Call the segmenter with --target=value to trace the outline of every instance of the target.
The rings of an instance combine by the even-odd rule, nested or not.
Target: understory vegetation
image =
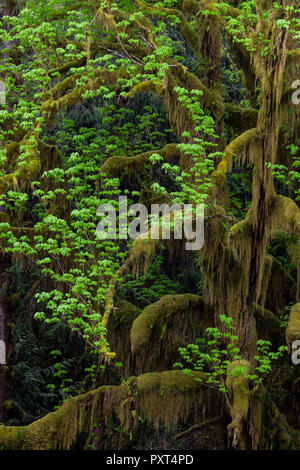
[[[0,340],[6,347],[6,362],[0,365],[0,449],[12,450],[93,449],[185,449],[300,450],[300,366],[291,361],[294,341],[300,340],[300,147],[299,63],[300,9],[296,0],[269,1],[147,0],[1,0],[0,5],[0,79],[5,91],[0,95]],[[161,225],[156,238],[141,233],[135,240],[119,233],[112,239],[98,236],[99,206],[107,205],[116,211],[116,222],[120,223],[119,198],[126,196],[128,205],[144,204],[150,214],[152,205],[204,205],[204,247],[187,251],[185,238],[175,236],[176,209],[171,211],[171,239],[165,239]],[[134,214],[128,211],[128,222],[134,223]]]

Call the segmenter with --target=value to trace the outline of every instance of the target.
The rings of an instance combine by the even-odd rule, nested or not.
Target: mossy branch
[[[220,163],[218,164],[217,168],[211,175],[215,193],[217,193],[221,190],[217,186],[224,186],[226,179],[226,173],[231,170],[232,161],[233,157],[238,157],[238,161],[246,160],[242,156],[247,154],[247,150],[250,144],[256,140],[257,134],[257,128],[253,128],[246,131],[242,134],[229,143],[226,147],[224,151],[224,156]]]
[[[191,294],[184,294],[182,295],[165,295],[157,302],[146,307],[141,314],[137,317],[133,323],[131,331],[131,348],[133,353],[137,353],[139,349],[146,348],[147,344],[150,343],[150,338],[155,328],[162,328],[167,319],[174,316],[178,313],[182,313],[182,316],[186,315],[193,309],[204,312],[204,303],[202,297]]]
[[[282,230],[292,234],[300,234],[300,209],[296,202],[290,198],[280,195],[276,195],[274,203],[272,207],[272,212],[270,218],[271,235],[275,233],[279,230]]]
[[[180,156],[180,152],[178,148],[177,144],[168,144],[161,149],[154,151],[150,151],[137,155],[133,157],[126,157],[114,156],[107,159],[102,166],[101,172],[105,177],[109,178],[116,177],[120,177],[125,174],[129,174],[140,170],[143,165],[149,164],[149,159],[153,153],[159,153],[163,158],[163,162],[169,162],[173,160],[179,160]]]
[[[159,12],[162,12],[165,16],[170,15],[174,16],[179,19],[179,28],[184,38],[189,45],[193,50],[197,57],[200,59],[202,58],[201,47],[201,40],[199,35],[186,19],[184,15],[180,10],[173,8],[167,8],[160,6],[159,8]],[[136,3],[143,9],[151,14],[157,14],[157,8],[155,8],[143,1],[135,0]]]
[[[97,90],[103,83],[116,84],[118,78],[122,75],[122,71],[109,71],[104,69],[95,72],[95,78],[89,80],[87,84],[79,87],[55,100],[50,98],[42,103],[42,112],[46,122],[51,123],[53,120],[55,115],[63,109],[66,109],[84,100],[84,94],[90,90]],[[73,76],[64,80],[62,83],[56,86],[54,91],[58,94],[61,89],[64,91],[72,84],[76,77]]]
[[[81,431],[91,432],[96,430],[94,426],[100,420],[104,422],[104,427],[109,427],[109,418],[114,412],[126,430],[130,431],[138,424],[138,420],[132,420],[132,416],[126,412],[126,406],[121,406],[126,402],[130,392],[129,382],[119,386],[104,386],[88,393],[68,400],[58,410],[27,426],[0,426],[0,448],[6,450],[44,450],[71,449]],[[180,371],[166,371],[159,373],[148,373],[137,377],[136,382],[138,393],[135,399],[136,417],[140,416],[157,429],[161,423],[168,429],[179,422],[187,422],[189,416],[192,411],[194,419],[207,418],[207,412],[212,414],[217,402],[218,392],[214,392],[214,400],[209,400],[210,406],[204,406],[206,394],[202,383]],[[195,377],[205,382],[205,374],[195,373]],[[86,448],[90,442],[89,437],[86,442]],[[103,446],[105,442],[99,442],[99,446]],[[168,400],[164,399],[167,394]]]
[[[0,178],[0,191],[3,192],[7,190],[16,188],[16,187],[25,185],[39,174],[41,167],[39,156],[38,139],[38,127],[36,130],[27,134],[24,138],[20,143],[20,147],[24,146],[23,147],[25,159],[17,163],[17,168],[14,173],[8,174]]]

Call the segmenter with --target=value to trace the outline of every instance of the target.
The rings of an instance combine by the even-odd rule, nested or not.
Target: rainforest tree
[[[300,337],[300,228],[299,85],[299,8],[294,0],[274,2],[268,0],[215,2],[203,0],[142,0],[96,1],[2,0],[0,77],[5,87],[5,101],[0,105],[1,271],[0,339],[6,346],[7,365],[0,366],[0,446],[6,449],[136,448],[185,448],[300,449],[298,369],[284,352]],[[121,235],[112,240],[98,237],[99,205],[108,204],[118,212],[119,196],[126,196],[130,204],[205,204],[205,241],[202,250],[188,252],[173,231],[170,239],[141,235],[133,241]],[[35,408],[26,399],[26,392],[39,406]]]

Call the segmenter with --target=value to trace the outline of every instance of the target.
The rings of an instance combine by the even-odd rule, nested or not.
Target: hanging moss
[[[277,195],[273,205],[270,219],[271,227],[271,233],[274,233],[279,230],[284,230],[292,234],[293,233],[300,234],[300,209],[294,201],[290,198],[279,195]]]
[[[189,90],[199,90],[203,92],[203,100],[200,96],[201,103],[206,111],[207,108],[212,112],[217,122],[224,116],[224,104],[219,92],[214,89],[211,89],[204,85],[199,79],[199,78],[190,72],[183,66],[179,66],[173,71],[180,81]]]
[[[183,210],[179,209],[165,214],[160,217],[157,223],[158,227],[158,235],[154,234],[159,238],[154,238],[152,227],[146,232],[138,236],[134,241],[131,247],[130,254],[130,260],[133,273],[135,273],[137,277],[142,273],[146,274],[148,271],[153,260],[155,254],[162,246],[163,242],[166,242],[170,257],[177,251],[182,251],[183,244],[181,240],[174,239],[174,229],[170,227],[170,240],[164,240],[164,227],[169,225],[177,215],[181,216]]]
[[[293,244],[288,247],[288,254],[291,260],[297,267],[297,273],[296,294],[296,301],[300,301],[300,240],[299,238],[298,243]]]
[[[297,447],[295,438],[285,419],[271,401],[266,411],[267,398],[264,391],[250,391],[246,374],[252,371],[253,346],[257,331],[272,335],[277,340],[279,319],[263,307],[269,290],[276,292],[278,305],[284,304],[278,285],[280,276],[284,277],[283,287],[290,279],[279,262],[266,255],[268,241],[279,228],[299,235],[299,207],[291,200],[275,194],[272,174],[265,164],[278,162],[279,131],[283,123],[291,128],[291,142],[297,142],[299,108],[291,113],[289,81],[297,74],[298,51],[288,51],[288,47],[296,47],[284,29],[275,27],[262,9],[273,6],[270,0],[257,2],[258,23],[256,31],[249,35],[254,42],[248,51],[241,40],[229,40],[236,51],[236,61],[243,68],[252,106],[256,103],[256,87],[261,92],[259,113],[255,108],[243,108],[222,102],[220,80],[221,21],[228,22],[227,14],[236,20],[241,13],[238,1],[232,0],[222,19],[212,1],[183,0],[182,9],[196,16],[197,28],[193,28],[181,10],[160,8],[166,15],[173,14],[179,19],[181,33],[200,59],[205,59],[206,67],[200,80],[171,58],[164,83],[154,88],[152,81],[143,82],[132,89],[127,98],[142,92],[155,91],[162,99],[168,111],[171,126],[180,137],[184,130],[190,131],[192,137],[199,136],[174,90],[178,86],[202,91],[201,106],[215,117],[217,134],[223,134],[224,119],[236,128],[248,130],[225,147],[225,155],[212,176],[213,190],[209,203],[211,211],[207,219],[207,241],[200,256],[204,279],[204,300],[195,295],[166,296],[141,312],[130,304],[115,301],[115,286],[132,267],[137,274],[148,269],[155,253],[162,245],[162,237],[156,240],[139,237],[133,244],[130,257],[111,280],[107,289],[103,323],[111,329],[111,347],[131,360],[129,352],[129,332],[131,328],[131,344],[137,365],[141,370],[161,367],[177,340],[190,339],[199,326],[204,328],[214,313],[216,323],[221,312],[231,315],[246,359],[230,365],[230,373],[241,364],[247,370],[240,377],[228,374],[227,385],[231,399],[230,408],[232,421],[227,428],[233,444],[245,448],[258,448],[262,443],[270,447],[278,443],[280,448]],[[177,425],[179,421],[219,412],[222,405],[220,394],[205,388],[192,378],[179,371],[143,374],[120,386],[107,386],[68,401],[57,411],[26,427],[0,427],[0,447],[11,448],[41,449],[72,448],[79,432],[89,433],[100,419],[105,432],[110,433],[108,418],[114,415],[128,433],[137,429],[139,417],[156,427]],[[36,140],[37,146],[27,138],[27,161],[18,166],[19,143],[26,144],[27,137],[13,124],[15,141],[7,147],[9,160],[15,167],[15,171],[0,179],[0,189],[16,188],[31,181],[56,155],[56,149]],[[231,227],[228,233],[224,229],[224,222],[232,223],[221,203],[225,207],[226,174],[230,169],[233,156],[240,163],[253,165],[253,201],[245,219]],[[44,95],[42,109],[48,125],[58,112],[82,101],[84,93],[106,83],[118,86],[119,75],[127,78],[126,71],[112,72],[98,69],[95,80],[90,80],[85,87],[73,88],[79,75],[66,78]],[[141,14],[131,22],[126,12],[100,8],[93,1],[92,10],[97,12],[94,19],[104,30],[118,37],[118,31],[145,35],[147,44],[138,55],[139,59],[145,57],[144,51],[155,47],[150,20]],[[152,151],[131,158],[115,157],[107,160],[102,169],[111,177],[137,172],[147,163]],[[164,161],[180,158],[181,169],[188,168],[191,163],[187,155],[179,154],[175,143],[162,149]],[[298,333],[299,302],[292,309],[286,334],[288,344]],[[87,60],[93,58],[98,46],[93,44],[91,33],[87,30],[87,40],[82,49],[87,51]],[[48,74],[63,73],[86,62],[85,58],[52,69]],[[98,48],[120,51],[120,44],[111,42],[99,41]],[[155,9],[138,1],[141,9],[156,16]],[[298,264],[298,286],[300,286],[299,245],[293,256]],[[266,38],[268,46],[262,53],[257,38]],[[270,432],[263,422],[266,417],[270,419]],[[129,46],[121,44],[122,53],[129,50]],[[104,348],[107,359],[115,356]],[[226,28],[226,34],[230,36],[235,28]],[[12,227],[13,232],[24,230],[20,227]],[[135,67],[137,71],[144,71],[143,65]],[[262,303],[253,307],[254,298]],[[214,308],[213,312],[206,306],[209,302]],[[223,151],[222,136],[218,147]],[[167,246],[174,250],[174,240]],[[99,444],[105,445],[99,433]],[[205,376],[199,373],[198,378],[204,380]],[[131,366],[127,363],[127,374]]]
[[[253,447],[254,450],[259,449],[282,450],[298,450],[300,447],[300,433],[290,427],[285,416],[280,412],[275,404],[271,399],[265,387],[261,386],[259,392],[260,396],[260,400],[255,400],[256,410],[253,410],[255,416],[255,412],[259,412],[262,418],[260,432],[255,434],[253,429],[251,429],[251,414],[250,417],[250,432],[252,437]],[[250,410],[253,409],[253,403],[251,404]],[[254,402],[251,396],[250,402]]]
[[[226,173],[231,170],[232,160],[235,156],[237,162],[241,162],[245,163],[247,159],[248,160],[252,160],[250,156],[254,153],[253,147],[255,146],[255,142],[257,134],[257,130],[258,129],[254,128],[246,131],[228,144],[224,151],[224,157],[218,165],[216,170],[212,172],[211,177],[213,185],[212,193],[215,198],[222,201],[226,193]]]
[[[258,302],[258,298],[266,296],[264,273],[271,273],[266,262],[266,253],[267,243],[271,234],[278,228],[297,231],[299,209],[293,201],[286,201],[276,196],[272,173],[267,167],[268,162],[275,163],[278,149],[278,140],[281,123],[280,107],[282,92],[283,76],[287,53],[286,40],[286,34],[282,33],[282,42],[278,42],[277,31],[269,29],[269,24],[263,24],[262,15],[259,14],[258,31],[265,35],[269,30],[270,36],[270,51],[264,56],[259,49],[254,53],[254,69],[261,82],[262,103],[258,115],[257,128],[248,131],[231,143],[225,152],[225,157],[221,163],[221,170],[226,171],[233,154],[240,153],[239,160],[243,163],[249,163],[253,165],[252,195],[252,205],[244,220],[231,228],[228,235],[228,240],[236,260],[240,264],[241,268],[239,276],[232,285],[228,296],[228,286],[225,290],[220,286],[215,291],[216,295],[223,295],[226,291],[226,298],[230,300],[230,306],[226,300],[222,303],[227,305],[234,313],[233,317],[251,344],[255,344],[255,323],[250,309],[253,301]],[[249,344],[244,348],[250,358]],[[234,295],[233,287],[237,288],[240,295]],[[224,276],[218,276],[217,280],[223,282]],[[243,321],[238,317],[243,310]],[[275,50],[277,58],[275,63],[273,59]],[[225,263],[224,268],[228,271],[229,266]],[[215,295],[212,303],[218,302]],[[217,307],[216,312],[221,313]]]
[[[74,440],[78,431],[81,427],[83,416],[79,406],[80,402],[80,398],[75,399],[71,399],[67,402],[58,410],[45,416],[45,417],[25,427],[10,427],[0,426],[0,445],[3,449],[26,450],[34,449],[35,450],[47,450],[59,448],[63,448],[68,449]]]
[[[250,105],[254,108],[257,106],[258,97],[257,96],[257,92],[255,84],[256,75],[253,69],[253,66],[249,52],[244,45],[240,42],[235,42],[233,38],[228,35],[229,42],[230,46],[234,59],[234,61],[242,71],[242,79],[243,83],[249,94]],[[228,30],[225,31],[228,33]]]
[[[129,257],[121,266],[117,271],[110,281],[106,292],[105,303],[105,308],[102,319],[102,324],[106,327],[110,318],[111,311],[114,307],[114,302],[115,290],[117,283],[129,272],[131,265],[131,261]],[[103,351],[104,357],[108,362],[115,357],[115,352],[108,351],[108,346],[105,340],[104,342]],[[101,336],[102,340],[104,340],[104,335],[102,338]]]
[[[145,232],[147,233],[139,236],[134,242],[131,248],[130,255],[130,259],[133,267],[133,271],[138,277],[141,272],[146,274],[150,266],[157,248],[161,245],[161,239],[148,239],[149,232]]]
[[[130,335],[131,341],[131,350],[135,358],[136,370],[138,374],[151,370],[154,363],[156,364],[156,369],[162,369],[170,367],[178,358],[178,346],[195,341],[196,337],[201,335],[207,326],[213,326],[213,313],[207,304],[206,306],[200,296],[189,294],[181,295],[165,295],[157,302],[147,306],[141,314],[137,317],[133,323]]]
[[[31,450],[51,450],[60,449],[69,450],[75,442],[78,434],[83,431],[87,433],[96,432],[100,421],[104,427],[108,427],[109,417],[115,413],[121,424],[128,432],[133,430],[139,423],[139,417],[143,418],[148,424],[157,428],[161,424],[168,428],[180,421],[185,423],[193,411],[193,419],[211,416],[211,413],[222,410],[222,400],[220,400],[218,392],[206,394],[206,389],[201,382],[205,380],[205,375],[195,372],[195,376],[200,382],[180,371],[166,371],[161,373],[151,373],[140,376],[135,379],[134,387],[137,392],[134,401],[125,399],[131,397],[132,380],[120,386],[105,386],[81,396],[69,400],[62,405],[60,409],[25,427],[12,427],[0,426],[0,448],[8,450]],[[100,446],[104,444],[96,439],[93,444]],[[136,411],[136,418],[132,419],[132,408]],[[86,442],[86,448],[91,441],[89,437]]]
[[[132,359],[131,354],[130,332],[134,321],[142,312],[139,308],[127,301],[122,300],[116,302],[115,306],[111,313],[108,325],[108,340],[111,350],[115,352],[118,361],[122,362],[124,368],[122,371],[126,377],[133,375]]]
[[[100,7],[97,12],[97,19],[100,25],[100,27],[107,31],[114,30],[116,29],[116,22],[114,16],[114,15],[106,13],[103,7]]]
[[[193,74],[188,71],[186,67],[176,62],[175,64],[170,59],[170,65],[177,65],[174,67],[170,67],[162,84],[155,87],[152,82],[146,81],[137,85],[129,92],[128,97],[134,96],[145,91],[156,91],[157,95],[162,99],[167,110],[170,124],[174,133],[181,138],[181,134],[185,131],[193,132],[194,124],[191,120],[186,119],[186,110],[178,100],[177,93],[173,90],[178,86],[183,86],[188,90],[199,90],[203,92],[203,97],[199,99],[205,110],[210,111],[214,114],[216,121],[216,125],[218,129],[222,127],[220,123],[222,120],[224,112],[224,105],[222,99],[218,90],[208,88]]]
[[[201,417],[205,418],[222,410],[223,406],[222,396],[216,391],[212,391],[207,395],[205,386],[201,384],[202,380],[205,384],[205,375],[200,373],[195,373],[194,378],[179,371],[167,371],[159,373],[152,373],[144,374],[138,377],[139,392],[137,402],[137,409],[141,411],[141,416],[158,429],[159,425],[163,424],[167,429],[176,424],[179,420],[186,422],[192,409],[194,410],[193,420],[197,419]],[[196,377],[200,382],[195,380]]]
[[[100,87],[103,83],[116,84],[118,78],[122,76],[123,71],[110,71],[103,69],[95,72],[95,78],[89,80],[89,82],[84,86],[78,87],[56,99],[51,98],[47,100],[43,101],[41,109],[47,125],[51,125],[56,114],[62,110],[70,107],[80,102],[84,99],[83,96],[88,90],[95,90]],[[75,77],[68,78],[60,84],[56,86],[55,93],[60,95],[59,90],[66,91],[68,87],[74,78]]]
[[[299,69],[299,65],[300,53],[299,48],[297,49],[293,49],[288,51],[286,61],[286,66],[284,78],[285,84],[284,88],[285,92],[290,86],[293,81],[298,79]]]
[[[272,257],[272,264],[270,276],[268,277],[269,281],[267,288],[266,295],[266,300],[265,304],[274,312],[282,312],[287,304],[294,301],[296,294],[297,286],[294,278],[278,259]],[[274,292],[276,292],[276,296],[274,296]]]

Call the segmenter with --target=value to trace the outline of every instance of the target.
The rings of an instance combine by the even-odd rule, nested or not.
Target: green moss
[[[190,13],[196,14],[199,10],[199,5],[197,1],[195,0],[184,0],[182,6],[182,8],[186,11]]]
[[[134,274],[135,272],[138,277],[141,271],[146,274],[150,266],[157,248],[161,245],[161,239],[150,239],[151,232],[149,231],[135,239],[130,251],[130,258]]]
[[[26,433],[26,428],[23,427],[3,426],[0,425],[0,450],[20,450],[24,449],[24,441]]]
[[[58,67],[51,69],[48,73],[49,76],[54,75],[52,74],[62,73],[66,72],[72,68],[77,67],[79,67],[85,64],[86,60],[85,56],[84,58],[78,60],[78,59],[73,60],[66,63]]]
[[[150,373],[139,376],[137,380],[138,388],[137,405],[137,409],[141,416],[157,428],[162,424],[168,429],[179,422],[187,422],[190,414],[193,410],[193,421],[196,421],[198,417],[206,417],[213,413],[219,412],[222,407],[222,400],[219,392],[211,391],[208,397],[205,391],[205,374],[198,372],[192,377],[180,371],[165,371],[160,373]]]
[[[271,233],[273,234],[279,230],[284,230],[290,233],[300,233],[300,209],[297,205],[295,201],[285,196],[277,195],[275,199],[274,204],[272,208],[272,213],[270,218],[271,226]]]
[[[125,157],[115,156],[111,157],[102,165],[101,172],[103,174],[107,177],[121,177],[125,174],[132,173],[141,170],[142,167],[148,163],[150,158],[154,151],[149,151],[132,157]],[[177,144],[168,144],[160,150],[154,152],[159,153],[163,158],[164,162],[169,162],[174,159],[174,160],[178,160],[180,156],[180,152],[177,147]]]
[[[226,172],[220,170],[216,170],[212,172],[210,176],[211,176],[212,183],[215,185],[220,186],[225,184],[227,180],[226,176]]]
[[[122,328],[123,326],[132,325],[133,321],[140,315],[141,311],[138,307],[129,302],[124,300],[121,300],[116,303],[113,313],[112,317],[114,328]]]
[[[243,131],[256,127],[258,115],[258,110],[251,108],[246,108],[228,103],[225,103],[225,123],[230,126],[236,129]]]
[[[251,208],[250,208],[247,213],[245,219],[233,225],[230,230],[228,236],[229,241],[231,241],[237,239],[241,239],[245,238],[244,235],[249,235],[251,232],[251,222],[252,212]]]
[[[74,78],[78,78],[78,74],[72,77],[69,77],[55,87],[52,91],[55,96],[60,96],[56,99],[53,98],[50,91],[45,97],[46,98],[51,97],[48,99],[43,101],[41,109],[47,124],[51,125],[56,114],[62,110],[67,109],[76,104],[84,101],[84,94],[90,90],[95,90],[104,83],[115,84],[117,80],[122,74],[122,72],[112,72],[102,69],[96,73],[96,77],[88,82],[87,85],[76,88],[69,92],[61,96],[61,92],[65,92],[74,80]]]
[[[132,98],[141,93],[149,92],[151,91],[155,91],[156,88],[154,83],[152,81],[148,80],[140,83],[134,86],[125,96],[127,98]]]
[[[115,352],[117,360],[123,363],[122,374],[126,377],[132,376],[133,374],[131,355],[130,334],[131,328],[134,321],[141,313],[141,310],[137,307],[129,302],[122,300],[116,302],[115,306],[110,316],[108,327],[108,341],[111,350]]]
[[[181,15],[181,19],[180,28],[182,35],[198,57],[200,58],[202,57],[201,50],[200,46],[201,42],[200,38],[196,31],[192,27],[185,19],[183,15]]]
[[[246,360],[233,361],[229,366],[226,384],[231,402],[231,408],[230,410],[232,421],[227,427],[229,436],[232,440],[232,445],[235,447],[239,446],[242,450],[247,448],[247,439],[245,430],[245,426],[247,421],[249,408],[249,381],[246,376],[252,373],[253,369],[252,364]],[[236,375],[235,370],[240,367],[244,367],[244,372]]]
[[[17,142],[10,142],[6,147],[7,156],[10,160],[10,161],[14,160],[14,158],[18,155],[19,151],[20,144]]]
[[[95,431],[100,421],[102,427],[109,429],[109,419],[112,415],[116,415],[120,422],[128,431],[132,432],[139,422],[138,418],[142,417],[150,426],[154,425],[157,429],[161,423],[168,428],[180,421],[185,423],[192,412],[194,419],[213,412],[220,407],[216,398],[220,394],[212,392],[209,396],[209,403],[205,398],[205,389],[200,381],[205,381],[205,376],[200,373],[195,373],[198,381],[180,371],[166,371],[161,373],[151,373],[140,376],[119,386],[103,386],[84,395],[73,398],[64,403],[60,409],[25,427],[12,427],[0,426],[0,448],[8,450],[49,450],[62,449],[69,450],[75,442],[78,434],[82,431],[88,432]],[[100,437],[97,446],[104,447]],[[136,412],[134,420],[131,412],[134,408]],[[90,441],[88,437],[85,446],[86,448]],[[134,398],[132,393],[136,391]]]
[[[154,327],[162,329],[165,322],[170,316],[174,316],[179,313],[183,316],[188,315],[188,312],[194,309],[203,310],[203,302],[202,298],[196,295],[188,294],[182,295],[168,295],[164,296],[157,302],[145,308],[143,312],[137,317],[132,326],[131,335],[131,347],[133,352],[137,352],[139,349],[144,347],[149,341],[154,329]]]
[[[25,160],[17,163],[15,171],[4,176],[0,177],[0,191],[4,192],[10,189],[15,189],[18,187],[24,187],[35,177],[39,174],[41,167],[39,156],[39,138],[38,140],[39,125],[37,128],[27,134],[19,144],[13,143],[8,144],[8,154],[15,154],[16,151],[23,151],[26,156]]]

